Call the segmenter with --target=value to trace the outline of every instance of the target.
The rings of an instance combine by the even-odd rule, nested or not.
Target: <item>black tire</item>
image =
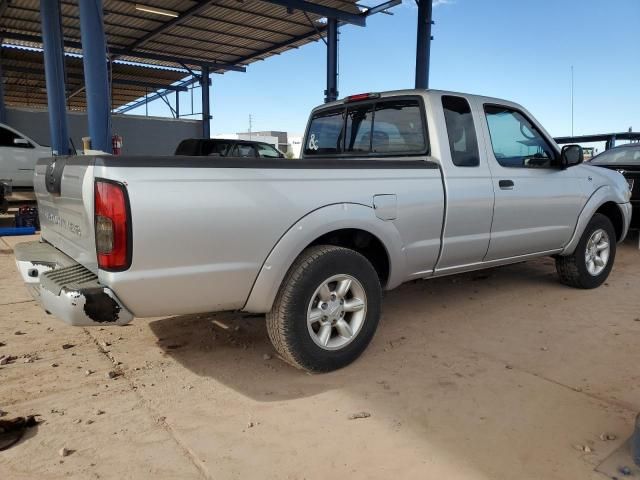
[[[271,311],[266,316],[268,334],[275,348],[284,360],[296,367],[312,372],[328,372],[347,366],[359,357],[369,344],[376,330],[379,321],[381,300],[381,285],[375,269],[363,255],[350,249],[335,246],[323,245],[308,248],[298,257],[287,273],[278,293]],[[364,319],[358,332],[348,344],[338,350],[326,350],[317,345],[313,339],[307,325],[308,309],[317,288],[326,280],[335,275],[347,275],[356,279],[364,290],[366,297]]]
[[[614,228],[609,218],[602,214],[596,213],[592,218],[586,228],[573,254],[566,256],[560,256],[556,257],[556,267],[561,283],[575,288],[588,289],[598,288],[608,277],[613,266],[616,253],[616,236]],[[588,270],[585,256],[587,249],[587,244],[593,233],[600,229],[604,230],[608,236],[610,249],[609,257],[605,267],[598,275],[592,275]]]

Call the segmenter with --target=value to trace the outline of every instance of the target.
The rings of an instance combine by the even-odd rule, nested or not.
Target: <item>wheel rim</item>
[[[361,283],[352,276],[344,274],[338,274],[327,279],[320,284],[312,296],[308,307],[307,320],[308,331],[315,344],[326,350],[337,350],[343,348],[354,340],[361,330],[366,316],[367,304],[365,291]]]
[[[610,240],[606,231],[602,229],[598,229],[592,233],[586,245],[585,258],[587,270],[591,276],[596,276],[600,275],[607,265],[610,255]]]

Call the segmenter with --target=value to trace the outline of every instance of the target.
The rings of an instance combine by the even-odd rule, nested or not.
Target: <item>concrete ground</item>
[[[8,244],[0,242],[0,343],[0,355],[16,355],[16,362],[0,367],[0,407],[8,416],[40,414],[43,421],[17,445],[0,454],[0,479],[96,478],[213,479],[425,479],[605,479],[593,469],[630,436],[634,416],[640,409],[640,304],[639,253],[636,241],[621,245],[611,278],[603,287],[592,291],[573,290],[558,284],[552,260],[547,259],[455,277],[408,284],[386,295],[381,325],[368,351],[352,366],[328,375],[307,375],[286,365],[274,355],[262,318],[239,314],[207,314],[133,321],[129,327],[70,328],[38,309],[21,285]],[[349,420],[350,414],[367,411],[371,417]],[[58,454],[62,447],[69,449],[68,457]]]

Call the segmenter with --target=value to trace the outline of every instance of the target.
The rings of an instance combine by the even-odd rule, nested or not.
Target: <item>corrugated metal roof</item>
[[[104,0],[104,21],[108,47],[120,53],[119,59],[156,66],[176,67],[181,65],[164,59],[145,58],[145,53],[154,56],[169,56],[191,59],[187,64],[198,69],[198,62],[213,62],[239,66],[243,66],[319,39],[325,28],[320,15],[294,10],[261,0],[217,0],[213,1],[153,0],[128,1],[122,0]],[[6,44],[40,47],[39,0],[12,0],[0,18],[0,37],[4,34]],[[8,67],[15,62],[27,63],[30,68],[42,70],[42,59],[36,58],[39,54],[3,49],[7,57],[6,86],[7,103],[34,106],[35,101],[46,105],[43,76],[12,73]],[[80,29],[78,1],[72,0],[61,0],[61,10],[64,36],[68,52],[79,53]],[[306,0],[310,2],[354,14],[361,13],[355,0]],[[114,86],[114,105],[118,106],[127,99],[139,98],[145,92],[130,86]],[[176,22],[174,18],[137,10],[136,3],[182,14],[196,7],[197,12]],[[141,67],[131,67],[125,75],[132,80],[149,81],[148,71]],[[187,76],[184,72],[172,72],[152,77],[170,83]],[[83,93],[70,98],[70,108],[84,108]],[[67,69],[81,69],[82,61],[67,56]],[[82,85],[82,79],[68,78],[71,92]],[[216,73],[224,73],[227,69],[217,68]],[[116,74],[116,68],[114,63],[114,79]]]
[[[33,108],[47,108],[46,87],[42,53],[38,51],[3,47],[1,53],[0,60],[3,72],[5,101],[8,106],[25,106]],[[158,89],[173,84],[186,76],[184,72],[158,67],[146,67],[114,62],[112,68],[112,108],[120,107]],[[83,63],[80,57],[67,55],[65,58],[67,95],[77,92],[68,99],[68,109],[73,110],[84,110],[86,106],[86,100],[82,89],[83,81]],[[134,84],[142,81],[153,86],[146,87]]]

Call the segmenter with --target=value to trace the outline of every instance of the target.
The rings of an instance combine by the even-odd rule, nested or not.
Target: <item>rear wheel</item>
[[[333,246],[316,246],[305,250],[293,264],[284,280],[271,311],[267,315],[267,325],[269,336],[275,348],[286,361],[299,368],[314,372],[325,372],[341,368],[353,362],[365,349],[374,335],[380,317],[381,288],[377,273],[369,261],[359,253],[349,249]]]
[[[587,289],[595,288],[601,285],[607,278],[613,266],[616,252],[616,237],[614,228],[609,218],[601,214],[595,214],[587,226],[573,254],[568,256],[561,256],[556,258],[556,266],[561,282],[572,287]]]

